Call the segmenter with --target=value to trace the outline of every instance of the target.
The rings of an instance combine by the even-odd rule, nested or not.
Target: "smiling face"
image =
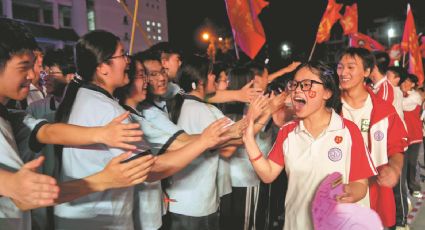
[[[160,96],[164,95],[167,91],[168,89],[168,78],[166,74],[164,69],[159,61],[155,60],[148,60],[143,63],[144,66],[149,79],[149,89],[152,94],[156,96]]]
[[[34,72],[33,68],[34,64],[34,55],[30,52],[26,52],[19,55],[14,55],[5,65],[3,69],[0,73],[0,102],[4,104],[6,103],[8,99],[21,100],[25,99],[28,96],[30,84],[34,77]]]
[[[340,82],[340,86],[342,90],[349,90],[354,89],[359,87],[363,87],[364,83],[364,78],[370,75],[371,69],[365,69],[361,58],[356,55],[353,57],[349,55],[344,55],[340,60],[337,67],[337,71],[339,78]]]
[[[397,86],[398,86],[400,79],[399,75],[393,71],[392,70],[388,70],[386,73],[386,75],[391,84],[396,87]]]
[[[402,92],[406,93],[412,90],[413,88],[414,90],[415,84],[416,83],[412,82],[409,78],[407,79],[401,83],[400,88],[402,91]]]
[[[119,42],[116,49],[114,54],[111,59],[109,59],[110,72],[115,88],[121,87],[127,84],[128,84],[129,80],[128,76],[129,60],[128,56],[126,56],[123,45]]]
[[[65,87],[67,83],[67,79],[66,77],[57,65],[53,65],[55,66],[47,67],[45,69],[47,75],[45,79],[45,83],[46,93],[48,94],[52,94],[56,96],[61,96]]]
[[[298,118],[303,119],[308,117],[317,112],[321,110],[325,110],[326,99],[327,100],[331,97],[332,93],[328,90],[325,89],[318,75],[314,73],[308,67],[304,67],[298,70],[292,82],[288,83],[288,85],[292,85],[291,96],[292,101],[294,110]],[[311,89],[307,90],[309,87],[309,83],[311,83]],[[303,85],[303,90],[301,89],[301,85]]]
[[[133,84],[131,88],[131,92],[130,97],[133,98],[139,103],[145,100],[146,99],[147,91],[147,78],[143,65],[138,61],[136,61],[136,73],[135,78]]]

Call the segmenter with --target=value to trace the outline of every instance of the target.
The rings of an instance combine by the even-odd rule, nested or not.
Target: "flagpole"
[[[134,39],[136,24],[138,8],[138,5],[139,1],[137,0],[135,2],[135,4],[133,16],[132,28],[131,33],[130,45],[129,49],[129,53],[131,56],[133,49],[134,43]]]
[[[240,58],[238,49],[236,39],[236,32],[232,27],[233,38],[234,36],[234,42],[235,52],[237,60],[241,59]]]
[[[150,40],[148,39],[146,34],[144,30],[136,18],[136,25],[142,34],[142,37],[148,46],[151,46],[152,44]],[[133,15],[132,14],[128,8],[123,1],[119,1],[120,4],[128,16],[134,21],[133,19]]]
[[[312,57],[315,50],[316,44],[317,44],[317,40],[315,40],[314,44],[311,51],[309,56],[308,61],[310,61]]]

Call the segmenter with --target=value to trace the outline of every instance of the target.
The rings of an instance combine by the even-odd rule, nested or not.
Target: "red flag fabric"
[[[425,58],[425,34],[423,37],[422,35],[421,41],[421,45],[420,47],[422,58]]]
[[[230,23],[234,34],[234,38],[236,42],[244,53],[248,55],[253,60],[264,44],[266,40],[264,31],[261,23],[258,16],[262,9],[268,5],[268,2],[261,0],[226,0],[227,11]]]
[[[418,38],[415,25],[413,14],[411,10],[410,5],[408,5],[408,9],[403,36],[402,43],[401,45],[404,52],[409,52],[409,67],[408,69],[409,73],[413,74],[417,76],[419,81],[418,85],[422,85],[424,78],[424,74],[422,62],[422,58],[418,42]]]
[[[343,29],[344,33],[344,35],[347,35],[352,34],[358,32],[358,16],[357,3],[356,3],[351,6],[346,6],[344,15],[343,16],[340,20],[340,23]]]
[[[335,0],[328,0],[327,8],[326,9],[323,15],[317,31],[316,40],[317,43],[321,43],[330,39],[330,36],[331,30],[334,24],[341,18],[341,14],[338,12],[342,9],[343,5],[342,4],[338,4]]]
[[[371,51],[385,51],[385,47],[375,40],[368,36],[364,34],[358,32],[356,33],[350,34],[350,39],[349,46],[352,47],[364,48],[367,49]]]
[[[394,66],[395,62],[395,61],[399,61],[401,60],[402,54],[401,45],[399,44],[393,44],[389,50],[388,49],[388,54],[390,58],[390,62],[389,66]]]

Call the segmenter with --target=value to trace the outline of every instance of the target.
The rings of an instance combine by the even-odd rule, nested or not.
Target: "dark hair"
[[[150,47],[150,50],[153,52],[157,53],[157,55],[161,58],[170,58],[168,57],[172,54],[182,54],[181,50],[177,49],[176,46],[175,46],[169,42],[160,42]]]
[[[232,80],[229,85],[229,90],[238,90],[254,79],[255,76],[253,71],[252,71],[245,66],[238,65],[230,70],[228,74],[229,78],[233,79]]]
[[[320,79],[323,83],[323,87],[331,92],[332,92],[332,96],[327,100],[325,106],[328,108],[332,108],[338,113],[340,113],[342,109],[341,95],[341,91],[339,87],[339,78],[335,71],[330,67],[322,62],[318,61],[309,61],[311,62],[304,63],[299,66],[295,72],[295,74],[302,68],[306,67],[315,74],[319,76]]]
[[[62,72],[65,75],[72,73],[75,73],[76,69],[72,56],[68,54],[62,49],[57,49],[59,50],[51,50],[46,53],[43,59],[43,66],[51,67],[54,66],[58,66],[58,67]]]
[[[404,74],[401,78],[400,76],[399,86],[400,85],[404,82],[409,79],[411,82],[415,84],[415,88],[414,86],[415,89],[418,85],[419,80],[418,79],[416,75],[408,73]]]
[[[389,65],[390,61],[389,55],[385,52],[375,52],[372,54],[374,54],[376,62],[376,65],[379,71],[382,75],[385,75]]]
[[[266,68],[266,66],[262,63],[254,61],[252,61],[246,64],[246,68],[247,68],[253,72],[254,76],[262,76]]]
[[[389,67],[388,67],[387,71],[390,71],[394,73],[398,78],[402,78],[404,74],[405,76],[406,72],[404,68],[399,66],[391,66]]]
[[[0,40],[0,73],[4,70],[6,63],[15,55],[19,55],[25,53],[30,53],[37,49],[38,47],[33,35],[26,26],[19,22],[10,19],[4,18],[0,18],[0,29],[1,33]]]
[[[76,95],[82,83],[88,83],[94,80],[96,69],[101,63],[108,63],[113,54],[114,54],[120,39],[110,32],[100,30],[96,30],[86,34],[81,38],[79,40],[75,47],[75,59],[77,67],[77,72],[80,77],[81,75],[81,83],[75,79],[69,83],[65,96],[56,113],[56,121],[63,122],[67,122],[69,118]]]
[[[208,75],[212,70],[212,64],[208,58],[196,55],[192,55],[187,58],[178,71],[176,77],[177,83],[180,87],[185,93],[190,93],[193,89],[192,85],[194,84],[197,88],[201,82],[205,88],[208,81]],[[180,115],[181,109],[182,104],[184,99],[182,95],[177,94],[175,100],[175,106],[173,111],[171,111],[171,118],[174,123],[176,123]]]
[[[215,80],[216,84],[219,80],[219,76],[221,72],[225,72],[225,73],[227,76],[231,68],[227,63],[221,62],[215,62],[213,66],[213,71],[212,71],[215,76],[216,76]]]
[[[363,48],[359,48],[351,47],[347,49],[341,54],[341,55],[338,60],[340,60],[345,56],[349,56],[353,58],[355,58],[355,56],[358,56],[362,61],[362,65],[363,63],[364,70],[370,69],[371,72],[376,64],[376,61],[374,55],[368,50]]]

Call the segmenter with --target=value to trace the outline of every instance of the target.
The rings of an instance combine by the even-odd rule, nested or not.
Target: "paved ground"
[[[425,182],[424,184],[425,176],[425,170],[424,168],[420,168],[421,179],[422,192],[424,196],[422,199],[417,199],[411,198],[413,202],[412,201],[413,208],[411,212],[409,213],[408,220],[410,228],[410,230],[425,230]],[[419,164],[423,166],[424,165],[424,155],[423,148],[420,148],[421,150],[419,154]]]

